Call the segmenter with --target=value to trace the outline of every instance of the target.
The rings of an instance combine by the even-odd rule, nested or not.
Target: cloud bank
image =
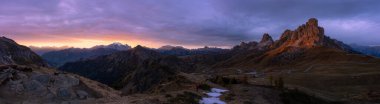
[[[377,10],[380,10],[380,1],[372,0],[347,0],[343,1],[333,0],[262,0],[166,0],[159,1],[155,0],[46,0],[0,0],[0,33],[4,35],[18,40],[27,45],[45,45],[44,41],[62,43],[53,45],[62,45],[68,42],[82,44],[91,45],[101,43],[100,41],[115,41],[122,40],[126,42],[134,42],[130,44],[143,44],[154,47],[161,45],[168,44],[182,45],[190,47],[201,47],[205,45],[225,47],[229,47],[244,41],[260,40],[262,34],[267,32],[277,39],[285,29],[294,29],[299,25],[304,23],[309,18],[314,17],[319,19],[321,26],[325,27],[327,35],[347,43],[356,43],[364,45],[380,45],[380,15]]]

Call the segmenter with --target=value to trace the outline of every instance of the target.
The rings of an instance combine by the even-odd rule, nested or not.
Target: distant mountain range
[[[73,47],[65,46],[58,47],[52,46],[45,46],[41,47],[35,46],[28,46],[31,50],[39,55],[41,55],[48,52],[61,50],[70,48],[74,48]]]
[[[155,50],[162,54],[169,55],[181,56],[198,55],[205,55],[209,54],[210,55],[215,54],[224,53],[230,50],[228,49],[224,49],[215,47],[211,47],[205,46],[204,48],[192,49],[187,49],[181,46],[175,46],[165,45],[167,46],[163,46]]]
[[[364,54],[373,56],[377,57],[380,57],[380,46],[364,46],[353,44],[350,45],[350,46],[355,49],[355,50]]]
[[[124,45],[120,43],[112,43],[114,44],[106,45],[101,45],[95,46],[91,48],[71,48],[60,50],[48,52],[41,55],[43,59],[47,61],[51,66],[56,67],[60,66],[68,62],[76,61],[82,59],[83,59],[105,55],[120,51],[127,50],[131,48],[129,45]]]
[[[45,53],[41,55],[43,59],[47,61],[50,65],[54,67],[58,67],[68,62],[72,62],[77,61],[81,59],[93,58],[99,56],[111,54],[116,52],[123,51],[127,50],[132,48],[128,45],[124,45],[120,43],[112,43],[114,44],[105,45],[101,45],[95,46],[91,48],[70,48],[59,50],[48,52]],[[173,46],[167,45],[161,47],[157,49],[151,49],[165,55],[185,56],[194,55],[211,55],[220,53],[224,53],[228,51],[228,49],[224,49],[213,47],[207,47],[195,49],[187,49],[181,46]]]

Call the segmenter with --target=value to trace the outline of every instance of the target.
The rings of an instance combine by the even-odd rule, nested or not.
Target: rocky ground
[[[97,82],[89,80],[79,76],[71,74],[65,73],[56,72],[56,71],[44,68],[32,67],[21,66],[11,65],[0,66],[0,103],[4,104],[31,103],[58,103],[73,100],[81,100],[105,97],[108,98],[114,98],[119,97],[119,92],[115,90]]]

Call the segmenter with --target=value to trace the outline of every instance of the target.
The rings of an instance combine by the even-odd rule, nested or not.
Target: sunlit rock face
[[[334,39],[332,39],[326,36],[324,32],[324,29],[318,25],[318,20],[314,18],[310,18],[307,23],[300,26],[295,30],[285,30],[283,34],[281,35],[280,39],[275,42],[271,47],[272,48],[277,48],[282,49],[290,47],[305,48],[323,47],[334,48],[342,50],[349,52],[354,52],[349,46],[341,42]]]

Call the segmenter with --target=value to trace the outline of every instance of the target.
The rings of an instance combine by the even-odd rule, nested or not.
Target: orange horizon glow
[[[171,44],[160,42],[153,41],[145,38],[139,37],[132,37],[125,35],[120,35],[122,34],[118,35],[112,35],[98,36],[84,35],[76,37],[72,37],[56,35],[37,35],[37,37],[28,38],[22,37],[17,37],[13,35],[5,36],[10,38],[14,40],[19,44],[26,46],[43,47],[65,47],[86,48],[90,48],[97,45],[108,45],[117,42],[130,45],[132,47],[136,47],[134,46],[140,45],[152,48],[158,48],[165,45],[181,46],[192,49],[201,48],[205,46],[189,45],[181,45]],[[230,48],[227,46],[225,47],[219,47],[222,48]]]
[[[98,45],[106,45],[111,44],[115,42],[119,42],[123,44],[127,44],[133,47],[139,45],[141,45],[154,48],[158,47],[164,43],[149,41],[144,41],[139,37],[134,37],[123,34],[116,35],[112,34],[113,35],[78,35],[74,37],[73,36],[55,35],[36,35],[29,37],[19,37],[15,35],[5,35],[5,37],[8,37],[14,40],[19,44],[27,46],[44,47],[66,47],[85,48],[89,48]]]
[[[160,43],[161,44],[163,43],[147,42],[143,42],[140,40],[135,40],[113,39],[77,39],[73,40],[53,40],[43,41],[25,40],[18,40],[20,41],[14,40],[19,44],[27,46],[46,47],[66,47],[85,48],[90,48],[97,45],[106,45],[111,44],[117,42],[124,44],[127,44],[133,47],[140,45],[155,48],[160,47]]]

